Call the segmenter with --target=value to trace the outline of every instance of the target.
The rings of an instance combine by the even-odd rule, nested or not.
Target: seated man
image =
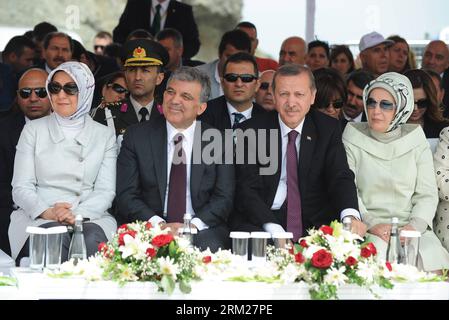
[[[149,220],[153,225],[160,224],[165,228],[170,227],[172,233],[177,235],[177,231],[182,225],[183,214],[189,213],[193,216],[192,224],[199,231],[194,240],[194,244],[202,249],[209,247],[213,251],[229,247],[229,234],[226,224],[233,205],[234,187],[234,166],[214,162],[206,164],[203,158],[199,159],[194,155],[202,154],[203,149],[208,146],[201,140],[202,133],[212,127],[195,119],[204,111],[210,92],[210,82],[206,75],[196,69],[189,67],[182,67],[172,73],[164,93],[163,112],[166,118],[160,117],[151,121],[132,126],[126,131],[118,159],[117,170],[117,191],[118,219],[125,223],[140,220]]]
[[[258,141],[249,141],[237,133],[236,159],[241,158],[240,150],[245,150],[245,162],[237,166],[237,190],[235,202],[236,209],[231,220],[232,230],[254,231],[263,230],[271,233],[287,231],[292,232],[294,241],[305,234],[307,229],[329,223],[333,220],[349,216],[353,217],[352,231],[363,235],[366,230],[365,226],[360,220],[354,176],[348,165],[342,141],[339,121],[310,108],[315,99],[316,89],[313,76],[308,68],[299,65],[289,64],[279,68],[275,74],[273,84],[276,111],[266,113],[245,122],[241,126],[245,133],[257,132]],[[266,159],[265,150],[269,150],[269,163]],[[264,147],[263,158],[258,155]],[[257,160],[251,156],[258,154]],[[266,129],[266,135],[261,134]]]

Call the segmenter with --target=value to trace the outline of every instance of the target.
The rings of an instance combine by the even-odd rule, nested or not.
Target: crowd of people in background
[[[295,242],[309,229],[348,216],[352,218],[352,231],[373,241],[381,254],[385,253],[391,229],[391,217],[398,217],[401,229],[419,231],[422,235],[419,264],[426,271],[438,272],[449,267],[449,50],[445,41],[432,40],[425,47],[420,68],[416,65],[414,52],[405,39],[398,35],[386,37],[375,31],[362,35],[359,44],[359,55],[355,57],[348,46],[320,40],[307,41],[295,34],[282,41],[277,60],[256,56],[259,40],[256,26],[247,20],[231,26],[220,38],[216,60],[205,62],[193,59],[200,49],[199,34],[191,6],[173,0],[143,1],[129,0],[113,32],[98,31],[90,49],[47,22],[38,23],[34,29],[10,39],[1,54],[0,71],[0,249],[19,261],[28,254],[27,226],[49,226],[73,224],[75,215],[83,215],[88,254],[94,254],[99,243],[109,240],[119,224],[148,219],[175,234],[182,225],[182,214],[190,213],[196,230],[195,245],[205,249],[229,248],[229,231],[293,232]],[[263,146],[279,160],[273,174],[260,174],[267,165],[261,159],[233,165],[225,161],[193,163],[192,157],[208,147],[196,137],[213,128],[223,133],[230,130],[234,138],[230,153],[241,150],[247,155]],[[278,134],[275,147],[269,136],[257,136],[257,143],[250,143],[235,133],[274,129]],[[70,238],[68,234],[64,240],[63,259],[67,259]],[[226,148],[214,158],[224,160]]]

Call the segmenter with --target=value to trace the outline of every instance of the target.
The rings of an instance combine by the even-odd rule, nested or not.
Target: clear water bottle
[[[191,224],[192,216],[190,213],[185,213],[183,217],[183,226],[181,236],[190,242],[191,245],[193,245],[193,232]]]
[[[391,221],[391,228],[390,237],[387,249],[386,260],[390,262],[391,263],[397,263],[397,264],[401,263],[402,257],[402,249],[399,236],[398,223],[398,219],[397,217],[393,217]]]
[[[352,220],[350,216],[345,216],[343,219],[343,229],[347,231],[351,232],[352,222]]]
[[[79,262],[77,261],[87,258],[87,251],[83,231],[83,218],[81,215],[77,215],[75,219],[75,223],[74,230],[71,241],[69,249],[68,258],[70,259],[74,259],[75,266]]]

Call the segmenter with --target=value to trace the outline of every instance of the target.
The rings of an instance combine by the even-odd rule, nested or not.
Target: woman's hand
[[[39,217],[45,220],[57,220],[57,217],[55,211],[53,207],[49,207],[51,208],[46,209]]]
[[[75,222],[75,217],[70,209],[72,206],[70,203],[62,202],[58,203],[55,203],[54,208],[55,213],[56,215],[57,221],[63,224],[73,225]]]
[[[375,235],[377,236],[386,242],[390,242],[389,241],[391,229],[391,225],[389,224],[378,224],[369,229],[369,231],[370,233]]]

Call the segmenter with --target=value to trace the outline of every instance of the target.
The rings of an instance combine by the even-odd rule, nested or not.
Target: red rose
[[[152,239],[152,245],[157,246],[155,247],[160,247],[164,246],[168,244],[174,240],[173,236],[170,234],[163,234],[157,236]]]
[[[157,253],[155,249],[153,248],[148,248],[146,251],[146,255],[150,257],[151,258],[153,258],[156,254]]]
[[[298,252],[295,256],[295,262],[300,264],[304,262],[305,261],[305,257],[303,256],[301,252]]]
[[[98,246],[98,251],[102,252],[107,250],[108,248],[105,242],[101,242]]]
[[[152,228],[153,227],[151,223],[150,222],[146,222],[145,227],[146,230],[148,230]]]
[[[131,230],[124,232],[119,235],[118,243],[120,247],[121,246],[125,244],[124,241],[124,237],[125,235],[129,235],[133,238],[134,238],[137,232],[132,230]]]
[[[324,233],[322,234],[332,235],[333,233],[333,229],[332,227],[323,225],[324,226],[321,226],[319,230],[320,230]]]
[[[206,264],[210,263],[212,260],[211,256],[206,256],[202,258],[202,262]]]
[[[313,254],[311,261],[311,263],[314,267],[318,268],[323,269],[330,267],[333,261],[333,259],[331,253],[330,253],[324,249],[319,250]]]
[[[365,258],[369,258],[372,254],[372,252],[367,248],[369,247],[365,247],[361,249],[361,256]]]
[[[354,258],[354,257],[350,256],[346,259],[346,262],[345,260],[346,265],[351,266],[352,266],[356,265],[358,261]]]
[[[118,229],[117,231],[119,232],[123,232],[128,230],[128,225],[126,224],[122,224]]]
[[[385,266],[386,264],[387,269],[391,272],[392,271],[392,267],[390,262],[386,261]]]
[[[366,247],[370,250],[371,253],[374,257],[377,253],[377,250],[375,246],[371,241],[370,243],[368,243]]]
[[[308,248],[308,244],[307,243],[303,238],[299,243],[300,246],[304,248]]]

